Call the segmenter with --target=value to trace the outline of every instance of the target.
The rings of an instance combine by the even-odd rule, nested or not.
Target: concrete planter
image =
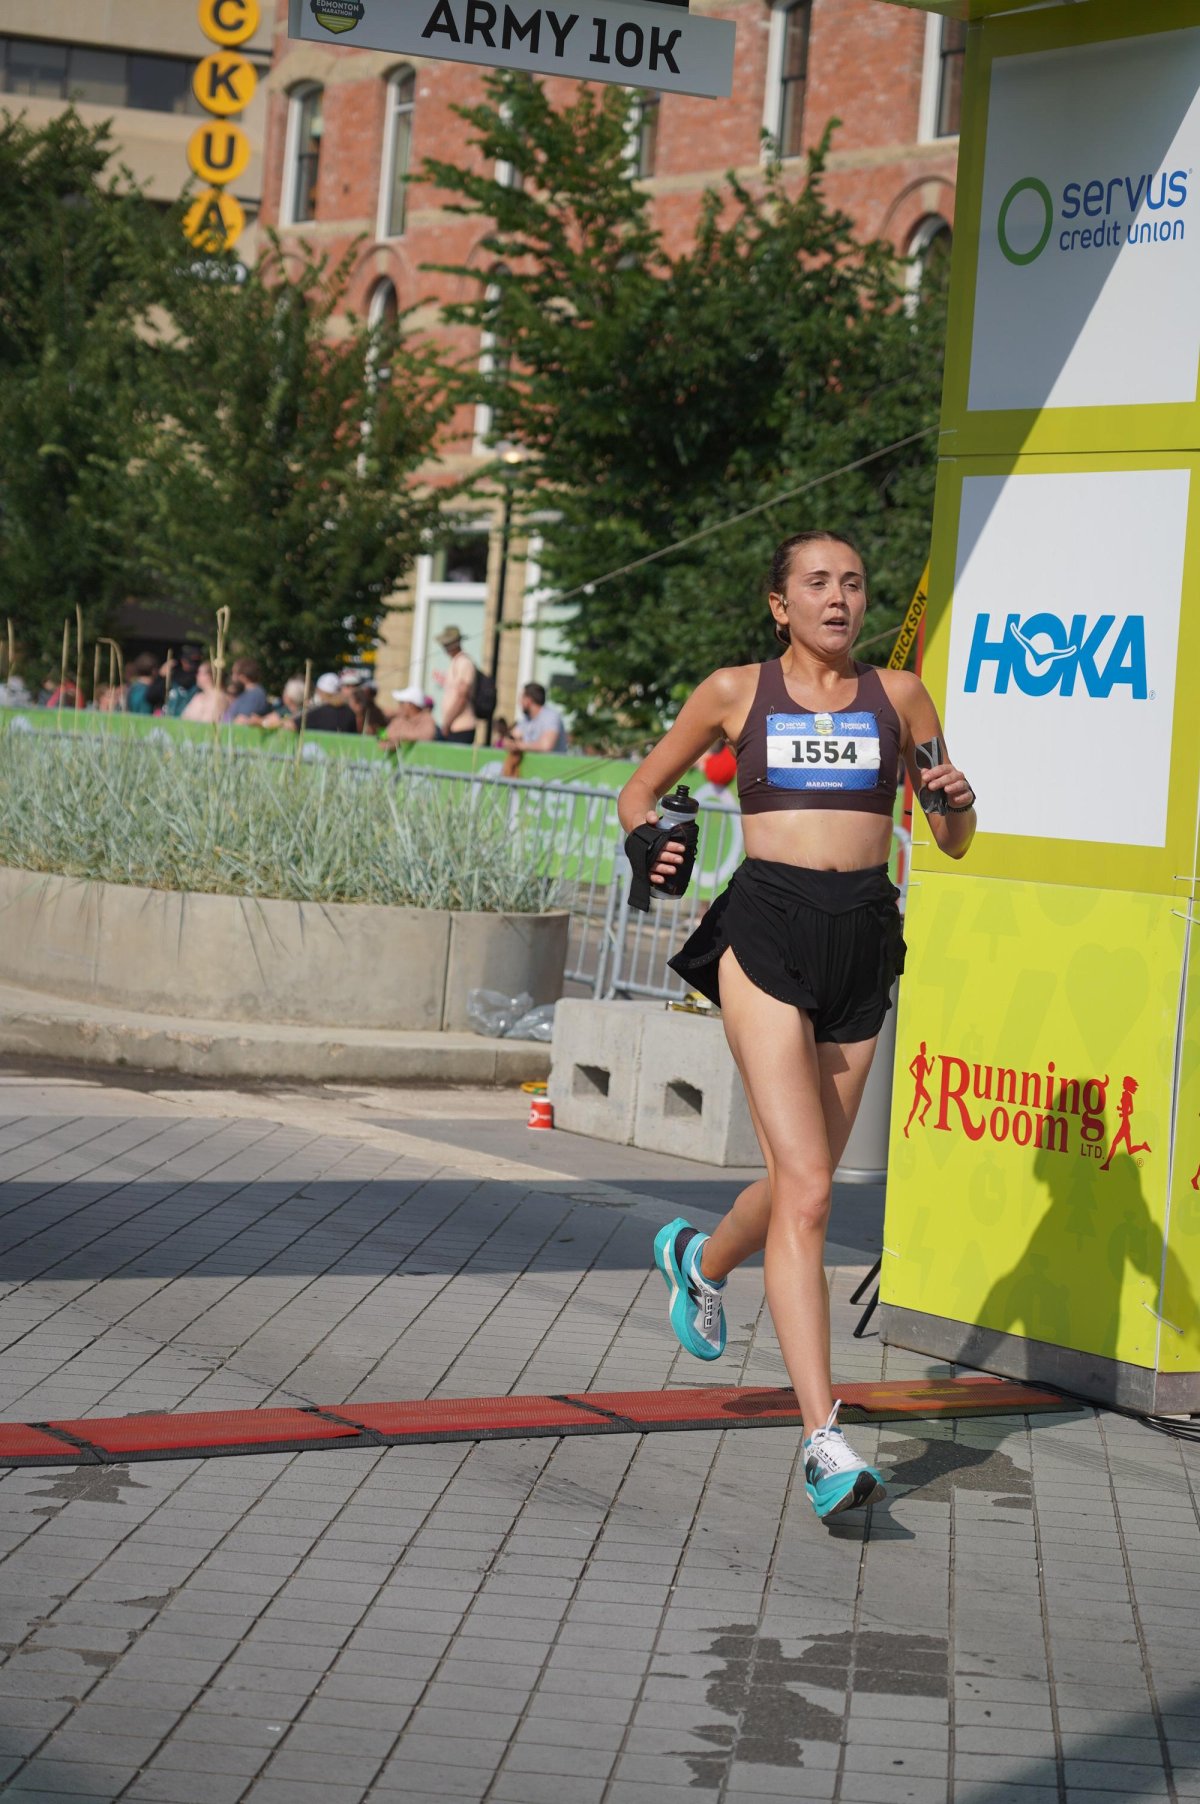
[[[474,914],[368,905],[319,904],[150,890],[0,867],[0,980],[32,991],[149,1015],[189,1016],[209,1021],[404,1031],[452,1031],[467,1028],[466,995],[472,986],[531,993],[536,1003],[556,1001],[562,990],[569,922],[566,912],[531,915]]]

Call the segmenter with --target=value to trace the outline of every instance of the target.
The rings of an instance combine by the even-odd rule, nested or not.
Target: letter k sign
[[[193,81],[195,97],[208,112],[222,117],[242,111],[253,98],[257,85],[257,70],[249,60],[236,52],[221,50],[208,55],[198,64]]]

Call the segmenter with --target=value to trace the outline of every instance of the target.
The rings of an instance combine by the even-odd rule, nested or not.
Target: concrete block
[[[0,867],[0,980],[49,997],[155,1017],[185,1015],[198,1021],[399,1032],[467,1031],[466,996],[472,987],[531,993],[536,1003],[556,1001],[562,992],[570,918],[564,911],[524,915],[292,901],[150,890]]]
[[[660,1151],[719,1166],[758,1164],[761,1158],[740,1079],[719,1020],[662,1009],[645,1017],[641,1038],[633,1143],[638,1147]]]
[[[471,1028],[466,1009],[468,991],[484,987],[513,997],[524,991],[532,994],[534,1005],[555,1002],[561,997],[568,945],[570,915],[564,910],[534,915],[493,914],[469,912],[450,914],[449,946],[441,1027],[447,1031],[465,1031]]]
[[[185,1010],[204,1020],[330,1027],[343,1022],[361,1028],[437,1031],[441,1026],[451,921],[449,912],[373,905],[341,905],[150,890],[0,867],[0,981],[85,1003],[169,1016]]]
[[[643,1024],[662,1006],[621,1001],[609,1002],[564,998],[556,1008],[548,1096],[554,1107],[557,1127],[618,1144],[631,1144],[633,1139]]]

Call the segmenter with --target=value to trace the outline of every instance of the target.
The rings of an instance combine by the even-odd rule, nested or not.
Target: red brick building
[[[833,117],[840,120],[825,181],[829,200],[851,214],[864,234],[887,237],[907,257],[945,246],[952,226],[963,27],[869,0],[692,0],[693,10],[731,18],[737,26],[733,95],[726,100],[644,95],[637,166],[670,249],[688,242],[702,193],[732,170],[752,185],[763,167],[765,131],[802,181],[804,153]],[[355,311],[369,315],[419,303],[432,325],[439,303],[458,296],[454,280],[425,272],[426,263],[471,263],[478,253],[478,227],[446,211],[438,191],[402,179],[428,156],[458,161],[464,148],[464,128],[450,108],[479,100],[484,71],[467,66],[287,39],[287,0],[277,0],[263,177],[262,220],[336,255],[362,237],[350,299]],[[381,684],[428,683],[439,662],[435,636],[448,624],[460,626],[469,649],[486,668],[490,659],[501,551],[498,513],[475,533],[419,564],[412,593],[387,624],[378,656]],[[565,664],[557,649],[552,606],[537,594],[536,543],[529,557],[510,562],[503,618],[521,629],[503,634],[500,711],[511,715],[520,683],[533,679],[550,683]],[[459,418],[443,446],[443,470],[458,474],[481,456],[486,419]]]

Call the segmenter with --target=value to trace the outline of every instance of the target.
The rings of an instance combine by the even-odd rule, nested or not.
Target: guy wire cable
[[[725,529],[817,488],[844,475],[852,473],[893,452],[920,441],[938,432],[941,428],[936,424],[877,449],[862,457],[807,481],[794,488],[712,524],[628,563],[555,595],[556,604],[593,591],[600,585],[626,575]]]

